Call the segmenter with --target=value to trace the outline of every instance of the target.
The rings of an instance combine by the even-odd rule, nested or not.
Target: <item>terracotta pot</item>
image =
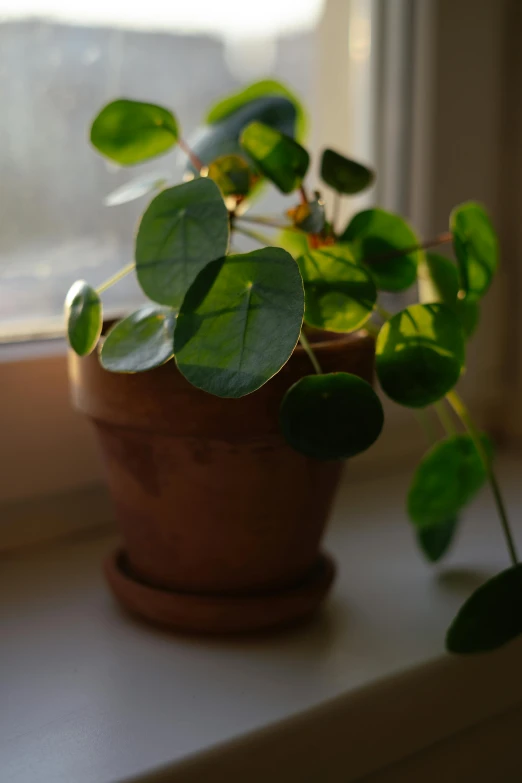
[[[290,449],[278,431],[278,409],[285,391],[300,378],[311,373],[310,360],[299,346],[283,370],[257,392],[237,400],[216,398],[189,385],[172,362],[147,373],[131,375],[112,374],[101,368],[96,353],[82,360],[71,353],[70,374],[74,404],[94,421],[100,438],[116,513],[124,538],[125,562],[113,556],[107,571],[114,589],[121,593],[126,587],[115,587],[116,572],[126,570],[126,579],[168,593],[230,597],[289,591],[304,582],[317,566],[320,542],[343,464],[312,460]],[[313,346],[324,371],[348,371],[372,381],[374,340],[364,333],[332,337]],[[168,622],[168,617],[154,617],[158,621]]]

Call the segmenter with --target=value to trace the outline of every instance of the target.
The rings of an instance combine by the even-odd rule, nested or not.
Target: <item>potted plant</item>
[[[492,486],[513,565],[478,590],[463,607],[448,632],[447,647],[457,653],[491,649],[522,633],[522,572],[493,469],[490,442],[479,432],[455,388],[464,367],[466,341],[477,322],[479,301],[489,287],[498,263],[498,241],[484,208],[470,201],[453,209],[448,232],[422,243],[402,217],[377,208],[360,211],[343,227],[336,218],[338,199],[367,189],[375,177],[370,169],[328,148],[321,155],[321,180],[335,195],[333,214],[327,214],[320,191],[310,192],[305,180],[310,160],[303,142],[304,114],[296,98],[284,86],[266,80],[227,98],[211,108],[204,131],[190,145],[181,135],[175,115],[160,106],[123,99],[107,104],[92,123],[91,142],[101,154],[126,167],[179,147],[186,155],[188,181],[175,185],[157,177],[131,184],[113,197],[115,203],[153,189],[159,190],[145,210],[136,233],[135,260],[95,290],[82,280],[71,286],[66,302],[73,397],[78,408],[94,420],[104,451],[110,487],[124,538],[124,549],[108,557],[105,570],[111,587],[122,604],[153,621],[183,629],[218,632],[277,626],[302,617],[314,610],[331,586],[334,569],[331,559],[320,552],[320,542],[343,461],[371,447],[383,427],[383,408],[372,384],[374,364],[383,393],[422,416],[431,405],[447,429],[447,437],[429,450],[416,470],[407,505],[423,551],[432,561],[440,558],[451,544],[460,511],[487,480]],[[113,325],[103,335],[102,292],[133,270],[150,303]],[[267,181],[297,202],[278,220],[250,213],[257,192]],[[418,280],[420,301],[392,315],[382,307],[379,293],[405,291]],[[240,233],[253,238],[261,247],[245,254],[231,251],[231,238]],[[427,250],[452,242],[457,262]],[[457,434],[447,404],[466,430]]]

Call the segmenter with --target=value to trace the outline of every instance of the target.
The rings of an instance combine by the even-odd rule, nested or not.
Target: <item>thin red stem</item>
[[[453,238],[451,232],[446,232],[432,239],[420,244],[389,253],[364,259],[364,263],[369,263],[377,261],[383,261],[395,259],[419,250],[424,250],[451,242]]]
[[[188,145],[183,138],[179,137],[178,142],[180,147],[187,156],[195,169],[200,173],[205,166],[201,160],[192,150]]]

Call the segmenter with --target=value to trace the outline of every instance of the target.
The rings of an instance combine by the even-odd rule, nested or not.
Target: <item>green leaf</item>
[[[302,232],[290,229],[282,229],[277,235],[275,244],[280,247],[288,251],[296,260],[310,249],[306,234]]]
[[[240,142],[243,148],[254,161],[261,173],[269,179],[284,193],[290,193],[300,186],[309,166],[309,156],[306,150],[290,137],[260,122],[253,122],[241,133]]]
[[[502,572],[477,589],[461,608],[449,629],[446,638],[447,649],[451,652],[459,654],[466,654],[486,652],[499,648],[522,634],[522,564],[518,564]]]
[[[68,291],[65,302],[65,314],[68,340],[71,347],[79,356],[85,356],[91,353],[95,348],[101,333],[103,323],[102,304],[96,291],[84,281],[80,280],[74,283]]]
[[[370,447],[379,436],[383,426],[384,416],[381,402],[369,384],[357,376],[346,373],[332,373],[304,377],[291,387],[284,397],[280,410],[280,425],[283,436],[293,448],[309,457],[321,460],[340,460],[355,456]]]
[[[300,204],[296,207],[288,211],[288,214],[291,218],[295,226],[305,233],[319,234],[325,226],[325,215],[324,202],[317,197],[309,202]]]
[[[498,239],[485,209],[479,204],[472,202],[467,202],[453,209],[450,218],[450,229],[453,235],[454,248],[460,272],[460,286],[469,300],[475,300],[481,298],[487,291],[498,266],[499,256],[499,250]]]
[[[298,259],[305,290],[305,322],[315,327],[337,332],[351,332],[361,327],[370,317],[377,299],[377,292],[371,276],[367,270],[355,263],[347,247],[339,246],[332,246],[319,250],[310,250]]]
[[[157,172],[153,173],[149,173],[133,179],[117,188],[104,198],[104,204],[107,206],[115,206],[135,200],[156,190],[159,190],[165,186],[168,180],[168,174]]]
[[[154,301],[178,309],[187,290],[198,274],[208,263],[221,257],[226,253],[229,235],[228,213],[219,189],[211,179],[200,178],[162,191],[150,204],[142,218],[138,230],[136,242],[136,267],[138,280],[144,292]]]
[[[427,303],[440,302],[446,305],[456,314],[460,321],[467,338],[471,337],[477,327],[480,314],[479,306],[476,301],[470,301],[466,298],[462,299],[459,296],[459,283],[457,267],[451,260],[439,254],[427,253],[424,261],[420,264],[418,276],[419,296],[421,303]]]
[[[422,526],[416,530],[417,541],[419,546],[426,557],[429,561],[434,563],[439,561],[447,552],[453,542],[458,526],[458,520],[456,519],[450,519],[435,525]]]
[[[363,165],[345,157],[331,149],[325,149],[322,156],[321,167],[321,177],[324,182],[339,193],[349,195],[358,193],[369,187],[373,182],[375,178],[374,172]]]
[[[240,255],[232,255],[209,264],[200,274],[186,295],[178,317],[174,342],[177,366],[182,373],[194,386],[221,397],[240,397],[256,390],[280,370],[292,353],[299,337],[303,317],[304,295],[301,277],[296,262],[287,252],[279,248],[267,248]]]
[[[354,216],[338,241],[349,243],[357,261],[366,265],[372,273],[378,289],[395,292],[407,289],[416,279],[418,262],[422,259],[422,252],[416,249],[420,241],[406,222],[398,215],[376,208],[363,211]],[[408,250],[402,256],[396,254]]]
[[[436,303],[427,305],[412,305],[394,316],[381,327],[376,344],[376,369],[382,388],[388,396],[399,404],[411,407],[424,407],[442,398],[457,382],[464,364],[465,354],[464,337],[458,318],[444,305]]]
[[[250,189],[252,177],[250,168],[244,159],[237,155],[227,155],[219,158],[212,162],[209,167],[208,176],[217,184],[224,196],[234,195],[235,196],[242,196],[247,195]]]
[[[108,104],[102,109],[92,124],[90,138],[94,147],[105,156],[121,165],[133,165],[166,152],[175,145],[178,139],[178,127],[176,119],[171,112],[161,106],[125,99],[119,99]]]
[[[470,502],[487,480],[487,475],[480,456],[470,436],[465,434],[459,434],[447,438],[435,444],[425,455],[416,470],[408,495],[408,513],[413,523],[420,527],[445,524]],[[491,457],[492,451],[491,442],[483,435],[484,446]]]
[[[100,359],[102,366],[107,370],[118,373],[134,373],[146,371],[163,364],[173,356],[173,340],[176,317],[176,312],[171,309],[154,306],[145,306],[124,319],[111,328],[103,343]]]

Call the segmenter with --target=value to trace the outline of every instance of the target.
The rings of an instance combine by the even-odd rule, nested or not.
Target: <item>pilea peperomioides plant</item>
[[[295,97],[282,85],[266,80],[226,99],[210,109],[205,129],[191,146],[182,138],[175,115],[161,106],[120,99],[105,106],[92,124],[91,141],[101,154],[121,165],[134,165],[166,152],[177,144],[187,154],[187,182],[171,186],[168,174],[148,175],[113,193],[108,203],[120,203],[159,190],[144,212],[136,235],[135,260],[95,290],[82,280],[71,287],[66,302],[69,341],[74,351],[83,357],[97,348],[102,328],[101,293],[133,270],[150,303],[113,326],[101,342],[100,361],[105,370],[118,373],[141,373],[173,360],[190,384],[213,395],[235,398],[255,392],[284,366],[299,341],[310,358],[310,374],[288,390],[280,410],[280,429],[291,447],[318,460],[341,460],[366,450],[380,436],[384,415],[378,396],[367,382],[349,373],[323,374],[308,337],[317,329],[346,334],[363,328],[375,336],[376,372],[383,392],[398,404],[416,409],[420,418],[431,405],[448,434],[425,454],[414,476],[408,498],[408,512],[425,555],[434,562],[447,551],[457,527],[459,513],[486,481],[491,485],[513,566],[485,584],[465,603],[447,633],[447,649],[458,653],[491,650],[522,633],[522,573],[492,464],[490,441],[478,431],[455,387],[465,367],[466,342],[478,320],[480,299],[488,290],[498,264],[498,241],[484,208],[470,201],[453,209],[448,232],[422,243],[402,217],[374,207],[353,216],[346,227],[338,226],[337,209],[340,197],[358,193],[371,185],[375,176],[369,169],[328,148],[321,156],[321,180],[334,191],[333,216],[327,215],[321,193],[304,185],[311,158],[302,145],[305,116]],[[265,179],[285,194],[296,193],[295,206],[279,219],[250,214],[250,205]],[[380,305],[379,292],[403,292],[418,281],[420,302],[391,315]],[[230,253],[231,238],[237,232],[258,242],[261,248],[247,253]],[[428,250],[452,242],[456,262]],[[465,432],[456,432],[450,409],[464,426]],[[260,230],[276,232],[268,238]]]

